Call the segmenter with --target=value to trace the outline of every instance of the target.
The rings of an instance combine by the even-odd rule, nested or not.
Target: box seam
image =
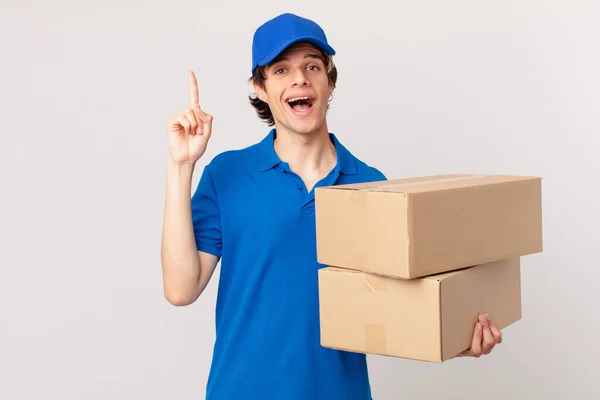
[[[497,185],[508,184],[513,184],[517,182],[522,182],[541,181],[542,179],[541,177],[531,176],[518,176],[518,178],[523,178],[516,181],[514,180],[505,181],[497,182],[488,182],[482,183],[472,186],[467,186],[451,188],[438,188],[425,191],[415,192],[410,193],[402,191],[379,190],[380,192],[391,193],[401,193],[406,195],[409,194],[415,195],[427,193],[433,193],[441,191],[452,190],[469,189],[474,187],[485,186]],[[347,189],[350,190],[358,190],[356,189]]]
[[[439,338],[440,342],[440,361],[444,361],[444,343],[443,339],[444,335],[443,328],[443,321],[442,298],[442,288],[443,282],[439,280],[438,289],[438,306],[439,326],[439,330],[438,330],[440,334]]]
[[[411,277],[410,265],[411,265],[412,238],[412,230],[413,225],[409,218],[411,214],[409,211],[411,206],[411,200],[409,195],[403,192],[404,202],[404,210],[406,223],[408,228],[406,233],[405,254],[403,262],[404,266],[404,273],[406,277]]]

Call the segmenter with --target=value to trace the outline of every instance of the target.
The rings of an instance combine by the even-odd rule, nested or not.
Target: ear
[[[267,98],[266,93],[258,84],[254,83],[253,84],[254,90],[258,98],[262,101],[266,103],[267,102],[266,100]]]

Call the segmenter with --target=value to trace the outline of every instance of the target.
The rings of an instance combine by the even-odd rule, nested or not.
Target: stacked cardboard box
[[[435,176],[316,188],[315,196],[318,261],[327,266],[319,271],[319,284],[321,331],[321,344],[329,348],[438,362],[452,358],[470,346],[474,327],[479,313],[488,313],[497,327],[501,329],[521,319],[521,293],[520,276],[521,256],[542,252],[542,222],[541,177],[461,175]]]

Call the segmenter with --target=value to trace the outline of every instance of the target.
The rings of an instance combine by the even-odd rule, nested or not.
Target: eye
[[[284,72],[284,69],[283,68],[279,68],[273,73],[278,74],[280,74]]]
[[[318,66],[314,65],[310,65],[312,66],[308,66],[308,69],[313,70],[318,70]]]

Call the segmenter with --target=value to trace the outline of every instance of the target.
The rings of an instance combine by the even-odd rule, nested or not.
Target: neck
[[[334,144],[330,140],[327,124],[324,122],[319,129],[313,132],[302,134],[280,127],[276,127],[277,133],[274,145],[275,151],[281,160],[288,163],[291,169],[299,173],[311,173],[327,172],[335,166],[337,158]]]

